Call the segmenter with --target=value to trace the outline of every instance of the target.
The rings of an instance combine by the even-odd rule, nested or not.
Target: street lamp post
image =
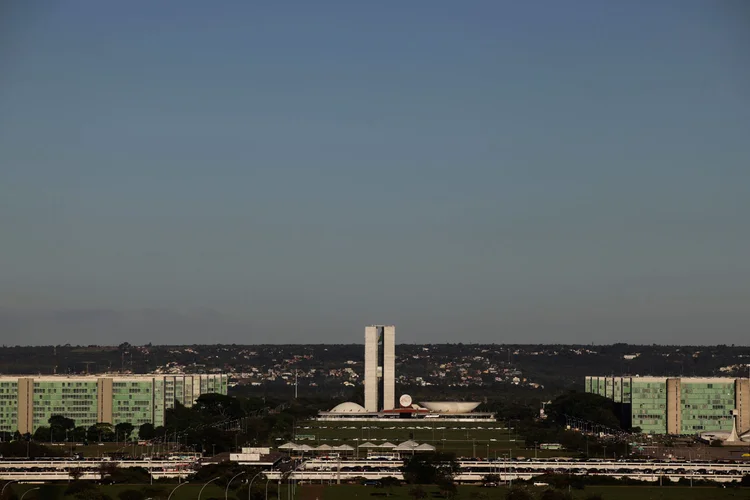
[[[25,491],[21,497],[20,496],[20,500],[23,500],[26,495],[30,492],[33,491],[40,490],[40,487],[36,487]]]
[[[253,483],[256,478],[262,474],[263,474],[263,471],[261,471],[252,477],[252,478],[249,484],[248,493],[248,500],[250,500],[251,496],[251,488]]]
[[[268,486],[271,479],[272,478],[268,477],[266,482],[265,489],[265,500],[268,500]]]
[[[228,500],[228,491],[232,481],[241,475],[245,474],[246,472],[247,471],[242,471],[231,478],[227,484],[226,488],[225,489],[225,500]]]
[[[185,483],[181,483],[179,484],[172,490],[167,498],[167,500],[169,500],[173,497],[172,496],[177,489],[185,485],[186,484],[188,484],[187,480]]]
[[[505,482],[508,483],[510,482],[510,471],[508,468],[508,456],[510,456],[503,453],[503,459],[505,462]]]
[[[200,500],[203,490],[211,483],[221,478],[221,476],[214,478],[205,483],[200,490],[198,496],[198,500]]]
[[[18,483],[18,480],[11,480],[5,483],[0,491],[0,498],[2,498],[2,496],[7,486],[8,486],[13,483]]]
[[[509,487],[512,488],[512,472],[513,474],[512,465],[512,459],[510,454],[509,452],[508,460],[509,478]]]

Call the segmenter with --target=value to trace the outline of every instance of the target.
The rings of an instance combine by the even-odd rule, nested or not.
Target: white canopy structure
[[[419,446],[419,444],[413,441],[409,440],[401,443],[395,447],[396,452],[397,451],[412,451]]]
[[[432,445],[425,443],[423,443],[414,448],[415,451],[429,451],[431,452],[436,450],[436,447]]]
[[[388,442],[386,442],[379,445],[378,446],[379,448],[390,449],[396,448],[396,445],[392,443]]]
[[[288,442],[284,444],[279,446],[278,449],[283,450],[295,450],[299,447],[296,443],[292,442]]]
[[[359,445],[357,446],[360,448],[376,448],[379,446],[371,442],[366,442]]]

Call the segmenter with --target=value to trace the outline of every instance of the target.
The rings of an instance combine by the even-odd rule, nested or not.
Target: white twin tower
[[[393,410],[395,406],[395,326],[374,325],[365,327],[365,359],[364,370],[365,410],[369,412],[377,412],[387,410]]]
[[[415,404],[409,395],[403,394],[396,402],[395,335],[395,325],[374,325],[365,327],[364,388],[364,406],[351,402],[340,403],[329,411],[319,411],[318,421],[369,420],[386,419],[440,418],[444,420],[467,421],[495,421],[495,414],[489,413],[473,412],[480,402],[454,401],[431,401]]]

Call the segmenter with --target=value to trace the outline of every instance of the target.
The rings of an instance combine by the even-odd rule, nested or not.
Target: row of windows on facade
[[[50,410],[53,412],[63,414],[71,411],[75,412],[76,411],[92,411],[90,406],[84,407],[61,407],[57,406],[59,407],[54,407]]]
[[[633,419],[653,419],[662,420],[664,417],[664,415],[654,414],[643,413],[641,414],[637,414],[633,416]]]
[[[693,421],[698,420],[696,421],[713,420],[723,420],[731,422],[732,418],[725,415],[698,415],[696,416],[690,416],[690,418],[683,418],[682,421]]]
[[[63,394],[68,394],[72,393],[76,394],[81,393],[88,393],[90,392],[95,393],[97,392],[96,388],[61,388],[60,391]],[[58,393],[58,388],[35,388],[34,391],[35,394],[41,394],[46,393],[53,394]]]
[[[707,400],[700,399],[696,399],[693,398],[689,399],[685,399],[681,400],[681,404],[688,404],[686,403],[695,404],[715,404],[713,405],[722,404],[733,404],[735,403],[734,399],[724,399],[726,400],[719,399],[705,399]]]
[[[694,405],[686,404],[683,409],[698,409],[702,410],[711,409],[734,409],[734,405],[713,404],[713,405],[706,404],[698,405]]]
[[[52,408],[43,408],[35,407],[32,413],[35,415],[47,415],[52,414],[56,412],[61,412],[65,414],[72,412],[74,413],[77,412],[96,413],[96,409],[89,406],[85,406],[81,407],[69,407],[61,410],[60,407]]]
[[[99,415],[97,412],[86,411],[82,411],[78,410],[80,411],[67,412],[66,411],[64,415],[68,418],[95,418]],[[39,418],[48,418],[54,414],[42,412],[34,412],[32,417]]]
[[[95,406],[95,402],[91,401],[76,400],[74,401],[69,400],[65,401],[54,400],[56,401],[48,400],[38,401],[34,403],[34,407],[44,406],[59,405],[57,406],[64,405],[70,407],[74,407],[78,406],[89,407]]]
[[[84,418],[76,421],[77,426],[86,426],[93,425],[98,423],[96,418],[91,419],[87,419]],[[40,426],[47,425],[47,421],[43,420],[33,419],[33,423],[35,427]]]
[[[734,395],[734,390],[725,390],[724,392],[720,393],[715,390],[701,389],[688,389],[686,388],[682,390],[682,394],[707,395],[715,396],[721,394],[726,396],[733,397]]]
[[[45,386],[50,385],[66,387],[81,387],[86,386],[92,388],[96,388],[97,384],[96,382],[54,382],[52,383],[45,383]],[[42,383],[37,382],[33,383],[35,388],[42,386]]]
[[[117,400],[116,403],[118,406],[122,405],[127,406],[131,405],[131,404],[135,406],[151,406],[152,402],[149,400],[137,400],[133,401],[129,400]]]
[[[94,400],[98,398],[95,395],[87,394],[82,395],[80,394],[62,395],[64,396],[57,398],[46,397],[40,394],[38,398],[36,398],[40,400],[45,399],[69,400]]]
[[[734,404],[727,405],[721,404],[685,404],[683,400],[682,409],[700,409],[704,410],[709,409],[721,410],[726,409],[734,409]],[[666,409],[666,405],[662,403],[658,404],[654,404],[640,403],[637,407],[641,409],[645,408],[652,409]]]

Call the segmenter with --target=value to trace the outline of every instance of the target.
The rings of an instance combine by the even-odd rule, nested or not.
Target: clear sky
[[[0,7],[0,341],[5,344],[259,342],[362,342],[366,323],[396,324],[398,342],[553,342],[750,343],[750,7],[746,1],[645,0],[641,1],[402,1],[43,1],[7,0]]]

